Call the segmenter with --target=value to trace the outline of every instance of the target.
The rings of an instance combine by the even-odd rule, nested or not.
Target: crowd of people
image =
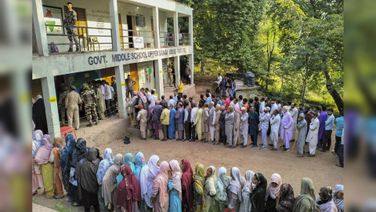
[[[152,155],[146,163],[143,152],[138,152],[134,155],[130,153],[113,155],[111,148],[106,148],[101,156],[99,149],[86,146],[86,140],[82,138],[77,139],[71,134],[67,134],[65,139],[59,138],[52,139],[40,130],[34,130],[33,135],[33,144],[32,153],[33,159],[32,188],[33,195],[45,193],[47,197],[62,198],[66,195],[73,206],[83,206],[86,211],[90,211],[92,207],[97,211],[134,211],[177,212],[181,211],[212,212],[233,211],[238,212],[255,211],[259,212],[268,211],[287,212],[316,211],[329,212],[344,211],[344,186],[340,184],[335,185],[334,190],[328,186],[320,188],[318,197],[316,195],[314,185],[310,178],[304,177],[301,181],[301,187],[298,196],[290,184],[286,183],[278,173],[274,173],[268,180],[262,173],[247,170],[243,176],[238,167],[232,167],[228,174],[225,166],[218,169],[211,165],[205,168],[204,164],[198,163],[193,168],[189,160],[180,160],[162,161],[158,155]]]
[[[252,99],[243,98],[240,94],[237,98],[230,91],[228,95],[216,96],[207,90],[205,94],[201,94],[198,101],[179,92],[172,95],[167,100],[164,95],[159,99],[153,90],[141,88],[132,98],[130,106],[134,125],[139,126],[141,139],[153,138],[164,141],[169,140],[187,141],[191,142],[200,141],[215,144],[224,144],[231,149],[239,145],[244,148],[251,142],[250,147],[269,148],[275,151],[281,148],[285,151],[290,151],[291,147],[296,147],[298,157],[302,157],[306,154],[311,157],[315,157],[317,149],[324,152],[330,150],[332,146],[332,134],[335,129],[335,144],[332,152],[338,155],[338,166],[343,167],[343,151],[344,117],[341,113],[336,119],[331,108],[327,110],[325,106],[318,108],[309,108],[288,102],[283,103],[275,99],[261,98],[256,97]],[[258,141],[258,136],[261,132],[261,142]]]

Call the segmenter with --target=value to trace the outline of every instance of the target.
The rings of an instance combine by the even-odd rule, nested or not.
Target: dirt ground
[[[295,149],[289,152],[277,151],[272,151],[267,149],[261,150],[257,148],[238,148],[232,149],[226,148],[222,145],[214,145],[206,143],[196,142],[166,141],[164,142],[149,139],[145,141],[140,139],[138,130],[128,126],[127,120],[114,117],[102,121],[99,125],[92,127],[82,127],[77,133],[77,137],[83,137],[87,139],[87,145],[99,148],[101,152],[107,147],[112,148],[114,154],[119,153],[123,154],[129,152],[135,153],[139,151],[143,152],[147,161],[152,154],[156,154],[160,156],[161,161],[175,159],[179,160],[186,159],[190,160],[193,166],[198,162],[202,163],[206,166],[213,165],[218,168],[222,166],[226,167],[229,173],[231,167],[236,166],[240,169],[243,175],[247,169],[263,173],[268,180],[272,173],[278,173],[282,176],[283,182],[290,183],[293,187],[296,195],[298,195],[300,188],[300,180],[304,177],[309,177],[313,180],[317,194],[319,188],[323,186],[333,186],[338,183],[344,183],[343,174],[343,169],[335,166],[335,156],[330,152],[323,153],[318,151],[316,157],[312,158],[308,157],[301,158],[297,158]],[[61,200],[46,199],[44,196],[33,196],[33,202],[62,211],[79,211],[83,208],[71,208],[65,199]],[[131,137],[131,144],[127,145],[123,144],[122,139],[125,135]],[[205,91],[204,87],[200,87],[196,90]]]

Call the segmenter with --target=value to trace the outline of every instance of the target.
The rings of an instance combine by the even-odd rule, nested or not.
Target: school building
[[[33,8],[33,51],[32,74],[32,95],[42,94],[44,99],[49,133],[53,136],[60,136],[60,127],[58,107],[58,98],[63,86],[75,85],[77,88],[81,88],[82,83],[100,79],[109,81],[114,76],[116,80],[117,104],[120,118],[127,118],[127,102],[125,96],[125,79],[129,76],[136,82],[135,91],[141,88],[156,89],[158,96],[163,95],[167,88],[171,90],[167,70],[172,66],[175,86],[182,79],[187,88],[194,88],[193,19],[191,7],[169,0],[71,0],[73,8],[77,13],[77,37],[81,48],[81,52],[68,52],[69,42],[63,22],[65,16],[67,0],[32,0]]]

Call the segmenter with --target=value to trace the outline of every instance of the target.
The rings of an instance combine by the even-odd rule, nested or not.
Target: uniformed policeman
[[[96,107],[96,95],[93,89],[91,89],[87,83],[84,83],[82,89],[81,97],[83,101],[84,105],[84,109],[86,116],[87,119],[89,123],[88,126],[93,126],[93,124],[98,124],[99,120],[98,119]]]
[[[76,11],[73,10],[73,4],[70,2],[68,2],[67,5],[68,10],[66,14],[65,13],[64,25],[68,38],[70,42],[69,48],[68,52],[73,52],[73,40],[75,43],[77,53],[80,50],[79,44],[76,33],[76,29],[75,25],[77,20],[77,15]]]

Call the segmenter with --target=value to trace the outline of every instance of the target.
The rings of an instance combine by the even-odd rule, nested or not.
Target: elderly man
[[[293,127],[294,127],[293,123],[293,119],[291,115],[288,110],[288,107],[286,106],[285,105],[282,109],[283,116],[282,116],[280,132],[281,140],[284,141],[284,151],[289,151],[290,145],[289,147],[293,134]]]
[[[225,129],[227,145],[229,147],[236,147],[233,145],[233,141],[234,123],[234,108],[230,106],[228,111],[225,116]]]
[[[249,116],[245,107],[243,107],[241,108],[240,125],[240,129],[241,139],[243,142],[243,143],[242,147],[246,147],[248,144],[248,126],[249,126],[248,122],[248,118]]]
[[[217,103],[215,110],[215,117],[214,121],[215,133],[215,144],[218,144],[220,140],[220,119],[222,111],[221,110],[221,106],[218,104]]]
[[[272,144],[271,143],[272,147],[273,145],[272,150],[277,150],[278,148],[278,134],[280,126],[281,118],[279,113],[277,109],[274,109],[272,115],[270,119],[271,132],[270,137]]]
[[[233,143],[233,147],[236,147],[238,143],[240,134],[240,121],[241,123],[240,118],[240,107],[238,110],[237,107],[239,107],[238,103],[236,103],[234,109],[234,128]]]
[[[142,104],[140,104],[139,107],[140,110],[137,115],[137,119],[140,123],[139,122],[140,130],[141,138],[145,140],[146,140],[147,124],[147,112],[144,108]]]
[[[270,115],[269,112],[270,108],[269,107],[265,107],[263,112],[260,115],[260,126],[261,130],[262,144],[260,147],[260,149],[263,149],[267,147],[267,133],[269,126]]]
[[[214,106],[214,102],[210,102],[209,105],[209,127],[210,139],[209,141],[213,143],[214,143],[215,137],[215,128],[216,114],[216,110]]]

